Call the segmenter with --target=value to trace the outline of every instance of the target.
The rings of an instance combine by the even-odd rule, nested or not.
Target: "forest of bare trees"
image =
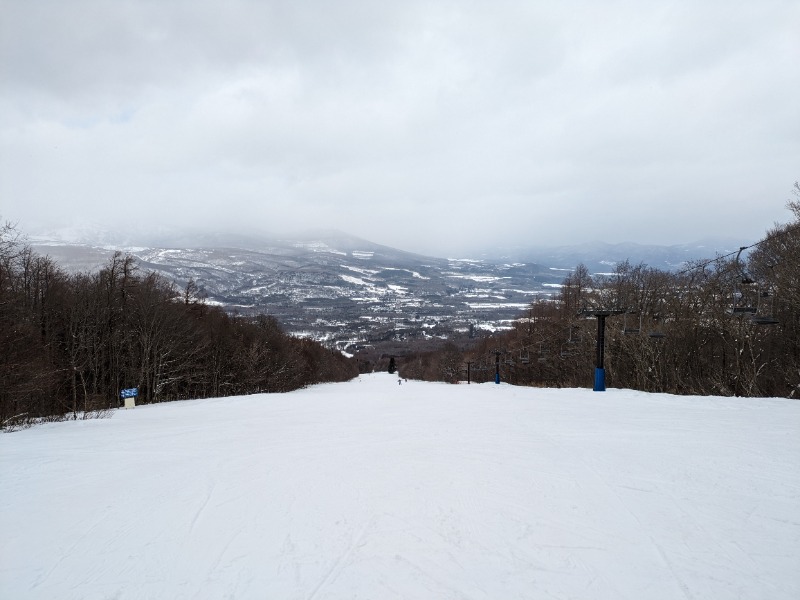
[[[138,387],[138,403],[266,392],[283,392],[319,382],[348,380],[358,373],[355,362],[312,341],[293,338],[283,333],[274,318],[233,316],[204,303],[192,281],[182,291],[157,274],[138,271],[133,258],[116,253],[105,267],[94,273],[68,274],[47,257],[35,254],[12,225],[7,225],[0,229],[0,429],[13,429],[39,420],[92,415],[118,406],[121,389]]]
[[[741,251],[688,265],[678,272],[656,269],[643,264],[620,263],[611,275],[593,277],[581,264],[565,279],[558,297],[536,300],[508,332],[485,338],[466,350],[451,344],[436,352],[407,355],[398,365],[403,377],[453,382],[466,379],[468,364],[472,381],[492,381],[498,369],[504,382],[522,385],[570,387],[591,387],[596,363],[597,321],[583,312],[605,308],[621,312],[607,319],[605,351],[606,378],[609,386],[655,392],[703,395],[800,397],[800,186],[794,184],[798,200],[788,203],[794,221],[772,228],[761,241]]]

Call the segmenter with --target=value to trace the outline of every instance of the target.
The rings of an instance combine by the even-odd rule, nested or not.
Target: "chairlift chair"
[[[648,332],[648,336],[652,339],[662,339],[666,337],[666,333],[664,333],[662,329],[658,324],[660,317],[661,316],[657,314],[653,316],[653,329]]]
[[[571,325],[569,328],[569,335],[567,343],[572,344],[576,344],[582,341],[581,336],[575,333],[579,331],[579,327],[576,325]]]
[[[740,260],[740,254],[748,247],[740,247],[735,260],[736,267],[739,275],[739,282],[735,283],[732,295],[732,304],[731,313],[735,315],[752,315],[757,313],[757,303],[752,303],[753,295],[753,287],[756,283],[744,269]]]
[[[560,353],[560,357],[563,358],[568,358],[573,356],[577,353],[568,348],[564,348],[563,345]]]
[[[752,322],[757,325],[776,325],[780,323],[778,319],[770,315],[755,315],[750,318]]]
[[[639,335],[641,328],[641,324],[642,318],[640,313],[638,327],[634,326],[629,327],[627,323],[627,318],[629,314],[633,315],[637,313],[633,312],[626,312],[623,316],[623,329],[622,333],[625,335]]]
[[[757,306],[753,306],[750,302],[746,301],[749,294],[745,294],[742,290],[735,286],[733,296],[733,303],[731,311],[733,315],[751,315],[757,313]],[[751,285],[750,283],[745,285]],[[742,282],[743,286],[744,282]]]
[[[760,291],[758,298],[758,305],[756,313],[751,315],[751,321],[757,325],[774,325],[779,324],[779,320],[773,316],[773,295],[768,288]]]

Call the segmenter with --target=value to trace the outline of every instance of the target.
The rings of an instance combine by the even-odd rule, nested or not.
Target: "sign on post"
[[[138,388],[130,388],[121,390],[120,395],[123,400],[124,398],[124,405],[126,409],[135,407],[135,399],[138,395]]]

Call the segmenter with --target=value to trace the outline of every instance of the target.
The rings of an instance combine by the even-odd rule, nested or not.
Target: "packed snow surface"
[[[0,599],[22,599],[434,599],[798,599],[800,593],[800,402],[786,400],[680,397],[623,391],[549,390],[496,385],[456,385],[402,382],[387,374],[375,374],[342,384],[322,385],[287,394],[190,401],[117,411],[111,419],[58,423],[0,436]]]

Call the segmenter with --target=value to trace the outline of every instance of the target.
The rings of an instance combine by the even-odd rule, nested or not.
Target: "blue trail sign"
[[[138,388],[132,388],[128,389],[123,389],[120,394],[121,398],[126,399],[124,398],[129,398],[136,397],[138,394]]]

